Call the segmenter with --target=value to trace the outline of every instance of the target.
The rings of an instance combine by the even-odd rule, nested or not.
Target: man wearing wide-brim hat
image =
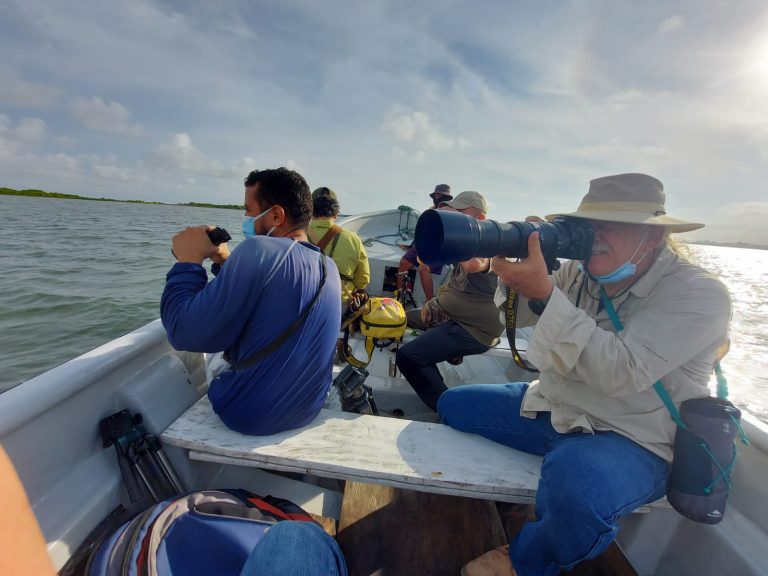
[[[693,230],[704,226],[667,216],[662,182],[646,174],[621,174],[593,180],[577,211],[560,215],[589,221],[595,233],[590,257],[585,262],[567,261],[550,277],[535,232],[529,236],[528,257],[518,262],[496,257],[491,264],[501,286],[539,303],[540,317],[521,304],[518,325],[535,324],[526,357],[540,369],[539,379],[531,383],[467,386],[451,389],[441,397],[437,408],[444,422],[461,430],[476,433],[515,448],[545,456],[537,496],[537,521],[526,524],[508,548],[496,549],[465,566],[465,576],[495,574],[554,574],[600,554],[616,536],[619,518],[664,495],[676,426],[653,384],[660,380],[676,406],[686,399],[709,396],[708,383],[718,349],[726,340],[731,308],[729,293],[717,278],[682,258],[669,244],[668,234]]]

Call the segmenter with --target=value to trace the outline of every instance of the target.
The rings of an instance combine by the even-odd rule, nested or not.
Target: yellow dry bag
[[[401,303],[393,298],[385,297],[371,297],[363,306],[363,311],[360,318],[360,330],[365,339],[365,346],[368,357],[366,362],[361,361],[353,356],[348,345],[349,329],[345,329],[344,341],[340,349],[340,354],[344,360],[357,367],[365,367],[370,363],[374,347],[381,340],[389,340],[401,342],[406,329],[406,318],[405,311]]]

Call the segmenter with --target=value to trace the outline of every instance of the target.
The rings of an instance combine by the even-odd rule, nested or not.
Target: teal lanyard
[[[722,478],[729,490],[731,489],[730,475],[735,464],[737,452],[735,444],[733,448],[733,457],[728,465],[723,467],[714,456],[706,442],[701,442],[701,447],[707,454],[720,472],[708,486],[704,488],[704,493],[710,493]],[[663,402],[677,426],[684,429],[688,429],[660,379],[652,386]],[[619,332],[624,328],[612,303],[601,285],[600,289],[602,302],[615,328]],[[717,389],[718,397],[722,399],[727,399],[727,383],[718,362],[714,368],[718,383]],[[744,445],[750,444],[738,420],[731,414],[730,419],[734,423]]]
[[[653,386],[655,391],[660,397],[675,423],[683,429],[688,429],[681,417],[679,412],[673,402],[662,382],[659,379]],[[603,305],[613,324],[618,333],[622,331],[624,327],[620,320],[616,311],[610,299],[607,295],[602,285],[600,289]]]

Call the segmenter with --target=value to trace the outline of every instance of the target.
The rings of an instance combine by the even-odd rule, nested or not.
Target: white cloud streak
[[[132,137],[140,137],[143,132],[141,125],[130,123],[130,112],[125,106],[117,102],[104,102],[99,96],[88,99],[77,99],[71,103],[71,114],[88,128],[108,134],[121,135]]]

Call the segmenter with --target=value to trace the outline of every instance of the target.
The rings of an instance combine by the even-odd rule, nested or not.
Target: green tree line
[[[42,190],[32,189],[17,190],[5,187],[0,187],[0,195],[6,195],[66,199],[77,200],[100,201],[144,204],[163,205],[169,205],[166,203],[154,201],[132,200],[121,200],[102,197],[98,198],[54,192],[47,192]],[[243,209],[242,204],[229,204],[221,205],[209,203],[191,202],[186,203],[170,204],[171,205],[214,208],[241,210]]]

